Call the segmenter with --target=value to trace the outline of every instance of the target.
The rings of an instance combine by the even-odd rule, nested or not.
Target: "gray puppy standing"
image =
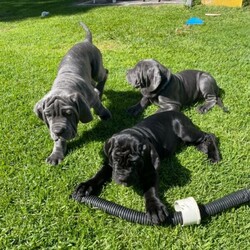
[[[143,97],[139,102],[128,109],[130,114],[135,116],[142,112],[146,107],[153,103],[165,110],[173,110],[180,111],[183,106],[189,105],[201,99],[205,99],[205,104],[201,105],[197,110],[201,113],[205,113],[209,110],[216,104],[220,106],[226,113],[228,108],[225,108],[219,96],[220,89],[217,84],[215,79],[207,72],[195,70],[186,70],[173,75],[170,70],[165,67],[157,61],[152,59],[147,59],[139,62],[135,66],[135,67],[127,71],[127,80],[134,88],[139,88]]]
[[[52,152],[46,161],[52,165],[56,165],[62,161],[66,153],[66,141],[72,139],[76,136],[78,122],[86,123],[91,121],[93,117],[90,109],[93,108],[96,114],[103,120],[111,119],[111,114],[109,110],[104,107],[101,102],[101,98],[106,80],[108,72],[103,65],[101,53],[97,47],[93,45],[91,32],[83,22],[80,23],[86,32],[86,37],[84,41],[73,46],[64,57],[61,62],[59,67],[57,76],[50,91],[39,101],[35,104],[34,111],[38,117],[45,122],[49,129],[51,137],[54,141],[54,147]]]

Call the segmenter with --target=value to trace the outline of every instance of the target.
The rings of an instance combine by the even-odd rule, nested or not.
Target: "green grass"
[[[250,209],[247,205],[231,210],[207,220],[200,225],[185,227],[150,227],[130,223],[77,203],[68,198],[78,183],[92,176],[99,168],[102,162],[102,149],[104,141],[114,133],[137,122],[155,111],[156,107],[149,107],[140,118],[127,117],[125,110],[139,99],[140,95],[125,82],[125,71],[143,58],[155,58],[176,72],[184,69],[193,68],[208,71],[217,79],[219,86],[225,90],[224,103],[230,110],[229,114],[223,112],[217,107],[205,115],[198,115],[194,106],[184,111],[202,130],[215,133],[219,138],[223,159],[218,165],[210,165],[202,154],[191,147],[184,149],[171,158],[162,163],[161,196],[164,202],[172,207],[176,199],[193,196],[201,203],[206,203],[249,185],[250,174],[249,145],[249,126],[250,32],[249,28],[250,18],[249,8],[216,8],[200,6],[189,9],[182,6],[168,6],[76,8],[66,6],[71,1],[64,1],[59,4],[54,1],[41,1],[36,6],[30,1],[7,1],[1,6],[0,15],[0,102],[0,139],[0,249],[175,249],[212,249],[250,249]],[[62,164],[56,167],[45,164],[45,159],[51,151],[53,145],[46,127],[33,113],[33,106],[50,89],[61,58],[72,45],[83,39],[84,33],[79,25],[80,20],[86,23],[92,31],[94,43],[102,50],[104,63],[110,72],[103,100],[105,105],[113,112],[113,120],[103,123],[96,116],[92,122],[78,127],[79,137],[69,143],[69,152]],[[144,200],[131,188],[126,188],[110,182],[100,196],[135,209],[144,211]],[[194,26],[187,29],[183,27],[186,20],[194,16],[202,18],[206,23],[201,26]],[[38,16],[45,10],[51,11],[50,17],[42,19]],[[221,17],[208,17],[204,15],[208,13],[221,13]]]

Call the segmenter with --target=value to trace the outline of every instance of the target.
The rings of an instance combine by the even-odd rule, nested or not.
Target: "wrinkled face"
[[[156,79],[154,78],[159,78],[159,68],[160,64],[156,61],[152,59],[146,59],[148,60],[143,60],[137,63],[134,68],[128,70],[127,73],[127,80],[133,87],[138,88],[142,88],[149,87],[151,83],[155,83],[153,82],[158,81],[161,79]]]
[[[69,140],[75,137],[77,132],[77,125],[79,120],[78,115],[78,113],[75,107],[74,108],[74,103],[66,98],[52,98],[52,99],[46,102],[43,111],[43,119],[49,128],[51,137],[55,141],[59,139]]]
[[[135,138],[129,135],[122,135],[116,137],[112,139],[111,146],[109,150],[109,163],[113,169],[112,173],[112,177],[115,182],[122,185],[129,186],[135,184],[136,180],[137,182],[144,165],[143,156],[143,145]]]
[[[136,88],[143,87],[144,83],[144,79],[146,75],[147,69],[148,71],[149,66],[146,60],[144,60],[137,63],[134,68],[128,70],[127,73],[126,77],[128,82],[134,87]]]

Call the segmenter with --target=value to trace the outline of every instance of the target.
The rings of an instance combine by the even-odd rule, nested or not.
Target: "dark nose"
[[[58,136],[62,135],[65,131],[65,128],[61,127],[57,127],[53,129],[54,134],[56,134]]]

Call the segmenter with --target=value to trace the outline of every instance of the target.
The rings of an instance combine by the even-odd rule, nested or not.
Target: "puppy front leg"
[[[140,101],[141,102],[139,102],[135,105],[134,105],[129,108],[128,109],[127,111],[130,115],[135,116],[136,116],[143,112],[144,109],[150,105],[150,102],[148,98],[144,97],[142,97]]]
[[[169,215],[169,214],[166,207],[165,206],[161,201],[158,196],[157,189],[157,182],[155,179],[155,184],[149,186],[147,185],[144,186],[144,196],[145,200],[146,212],[148,219],[154,224],[160,224],[167,220],[166,219]]]
[[[54,140],[54,145],[53,150],[51,154],[46,160],[46,162],[52,165],[56,165],[60,163],[63,160],[66,153],[67,147],[66,140],[59,139],[55,141]]]
[[[98,97],[98,100],[94,106],[93,107],[96,114],[103,120],[107,120],[112,118],[112,115],[110,111],[106,108],[105,108],[99,99]]]
[[[72,195],[72,199],[73,198],[76,200],[81,201],[82,197],[87,196],[98,193],[106,182],[110,181],[110,180],[112,176],[112,168],[107,164],[109,163],[104,163],[104,164],[101,169],[97,172],[95,176],[85,182],[80,183],[76,188]]]

